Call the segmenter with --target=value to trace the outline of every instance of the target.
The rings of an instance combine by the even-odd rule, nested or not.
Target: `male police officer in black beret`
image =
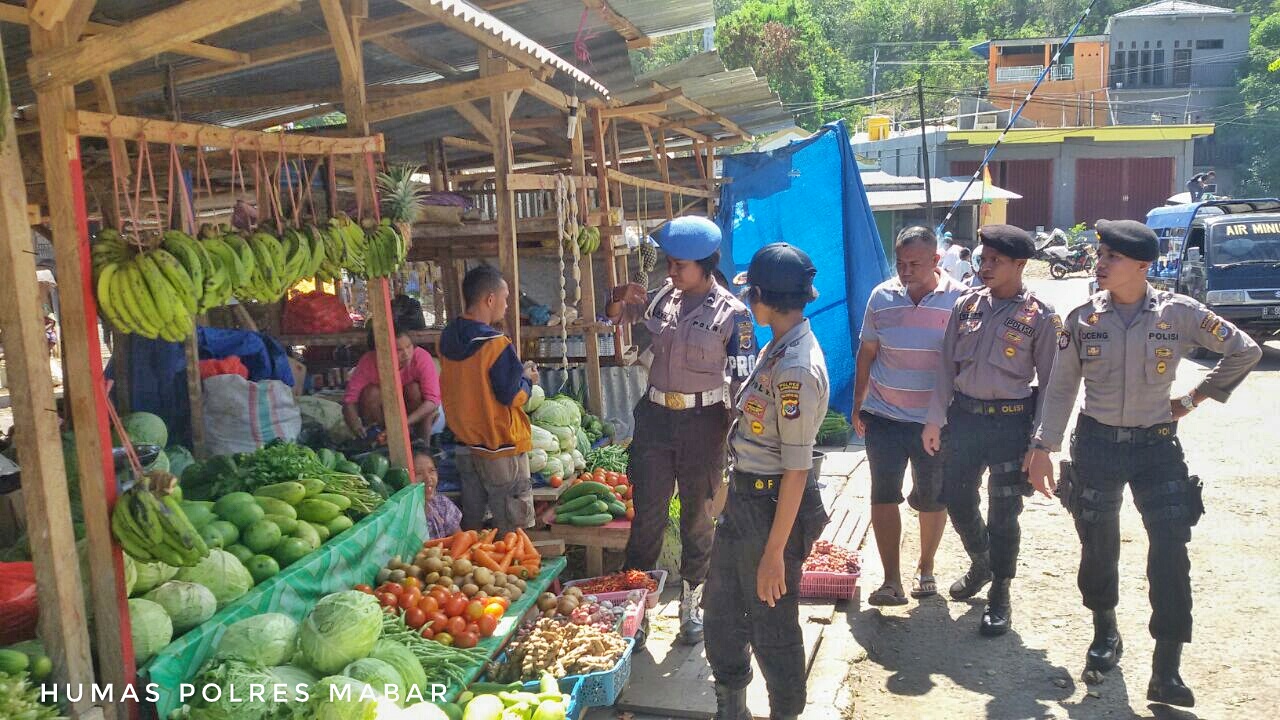
[[[1020,538],[1019,518],[1025,497],[1033,493],[1022,466],[1040,405],[1032,380],[1046,386],[1053,363],[1061,321],[1051,306],[1025,288],[1022,275],[1027,261],[1034,253],[1034,245],[1027,231],[1008,225],[987,225],[978,230],[983,244],[980,276],[984,286],[958,298],[944,336],[941,364],[923,435],[924,448],[931,454],[943,451],[943,493],[952,523],[972,561],[969,571],[949,588],[953,599],[966,599],[978,593],[987,582],[993,582],[979,628],[981,635],[994,636],[1008,632],[1012,615],[1008,584],[1015,575]],[[979,509],[979,487],[984,469],[990,469],[988,518],[985,525]]]
[[[1147,697],[1150,701],[1191,707],[1195,697],[1179,676],[1181,647],[1191,640],[1192,604],[1187,543],[1203,509],[1199,479],[1190,476],[1176,434],[1177,422],[1207,397],[1224,402],[1263,355],[1257,343],[1194,299],[1154,288],[1146,282],[1147,269],[1159,253],[1155,232],[1137,221],[1097,221],[1100,246],[1096,273],[1100,291],[1068,314],[1038,428],[1026,460],[1032,485],[1047,496],[1055,487],[1050,452],[1058,451],[1082,377],[1086,392],[1072,439],[1072,465],[1065,464],[1059,493],[1072,514],[1082,546],[1078,582],[1085,606],[1093,611],[1095,634],[1086,656],[1086,682],[1115,666],[1124,652],[1114,610],[1118,603],[1119,513],[1125,483],[1129,485],[1149,538],[1147,573],[1152,611],[1149,629],[1156,643]],[[1170,390],[1180,358],[1195,345],[1222,354],[1222,358],[1190,394],[1170,399]]]
[[[813,286],[816,269],[805,252],[785,243],[772,243],[755,252],[745,276],[738,279],[756,322],[770,327],[774,338],[760,353],[758,362],[736,399],[737,416],[729,441],[732,466],[730,492],[711,552],[711,566],[704,597],[706,655],[716,683],[717,720],[751,720],[745,694],[752,677],[751,658],[753,652],[766,681],[772,720],[796,719],[806,706],[805,657],[797,603],[803,563],[827,522],[812,456],[816,435],[827,410],[829,384],[823,352],[804,315],[804,307],[818,296]]]

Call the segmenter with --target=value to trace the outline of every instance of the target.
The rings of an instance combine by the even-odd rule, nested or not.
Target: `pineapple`
[[[420,170],[418,166],[407,164],[390,165],[387,171],[377,175],[377,182],[381,194],[382,216],[404,237],[406,246],[412,243],[412,225],[421,216],[427,186],[413,178]]]

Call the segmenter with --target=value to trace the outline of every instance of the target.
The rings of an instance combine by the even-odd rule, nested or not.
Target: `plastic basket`
[[[633,638],[626,638],[627,647],[622,656],[611,670],[592,673],[581,676],[568,676],[565,680],[580,677],[582,682],[578,692],[580,703],[584,708],[612,706],[628,683],[632,668],[632,656],[635,642]]]
[[[852,599],[855,595],[860,575],[856,573],[852,574],[811,571],[803,571],[800,586],[800,596],[807,598],[819,598]]]
[[[653,570],[646,573],[658,583],[656,589],[647,593],[646,600],[646,608],[656,607],[664,589],[668,571],[662,570]],[[614,601],[614,596],[619,596],[625,599],[627,590],[616,593],[595,594],[598,599]],[[562,583],[565,588],[581,584],[598,578],[585,578]]]
[[[583,676],[569,676],[558,681],[561,692],[570,696],[570,701],[565,710],[565,716],[567,720],[576,720],[586,710],[581,701],[581,688],[583,684]],[[523,684],[524,690],[535,693],[540,692],[540,681],[532,681]]]

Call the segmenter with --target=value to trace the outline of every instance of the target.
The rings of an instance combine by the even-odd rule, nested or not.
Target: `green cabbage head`
[[[321,599],[302,625],[299,632],[299,650],[303,660],[309,667],[322,674],[335,674],[352,662],[369,655],[382,633],[382,611],[375,597],[355,590],[331,594]]]

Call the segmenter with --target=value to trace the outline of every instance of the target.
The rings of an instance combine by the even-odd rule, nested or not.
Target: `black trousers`
[[[1152,612],[1149,629],[1153,639],[1190,642],[1192,634],[1192,600],[1187,547],[1192,528],[1203,511],[1197,484],[1190,479],[1180,443],[1174,436],[1148,444],[1117,442],[1090,434],[1089,429],[1106,427],[1086,416],[1080,416],[1071,449],[1077,486],[1072,491],[1071,507],[1082,548],[1077,582],[1086,607],[1095,611],[1115,608],[1119,602],[1120,508],[1125,484],[1129,485],[1149,538],[1147,574]]]
[[[1019,517],[1023,508],[1023,499],[1034,491],[1020,468],[1029,445],[1032,415],[979,415],[962,411],[953,404],[948,414],[948,424],[944,427],[942,451],[943,495],[951,522],[960,537],[966,551],[971,554],[989,553],[995,579],[1015,578],[1020,541]],[[988,514],[985,523],[981,514],[979,492],[983,471],[989,469]]]
[[[722,404],[700,408],[672,410],[642,398],[634,409],[635,431],[629,455],[628,476],[633,485],[633,501],[635,512],[625,553],[626,567],[648,571],[655,567],[660,555],[667,526],[670,500],[678,484],[681,504],[680,524],[682,544],[681,577],[692,584],[700,584],[706,579],[715,529],[711,508],[715,493],[723,481],[727,455],[727,438],[731,420],[729,408]]]
[[[703,597],[706,656],[716,682],[733,689],[746,688],[752,680],[751,657],[752,651],[764,675],[772,714],[800,714],[806,705],[806,681],[804,648],[798,613],[798,596],[803,562],[828,521],[817,487],[807,488],[784,552],[786,593],[772,608],[759,600],[756,591],[757,570],[774,520],[776,500],[768,496],[749,496],[731,490],[714,542],[709,575]]]

